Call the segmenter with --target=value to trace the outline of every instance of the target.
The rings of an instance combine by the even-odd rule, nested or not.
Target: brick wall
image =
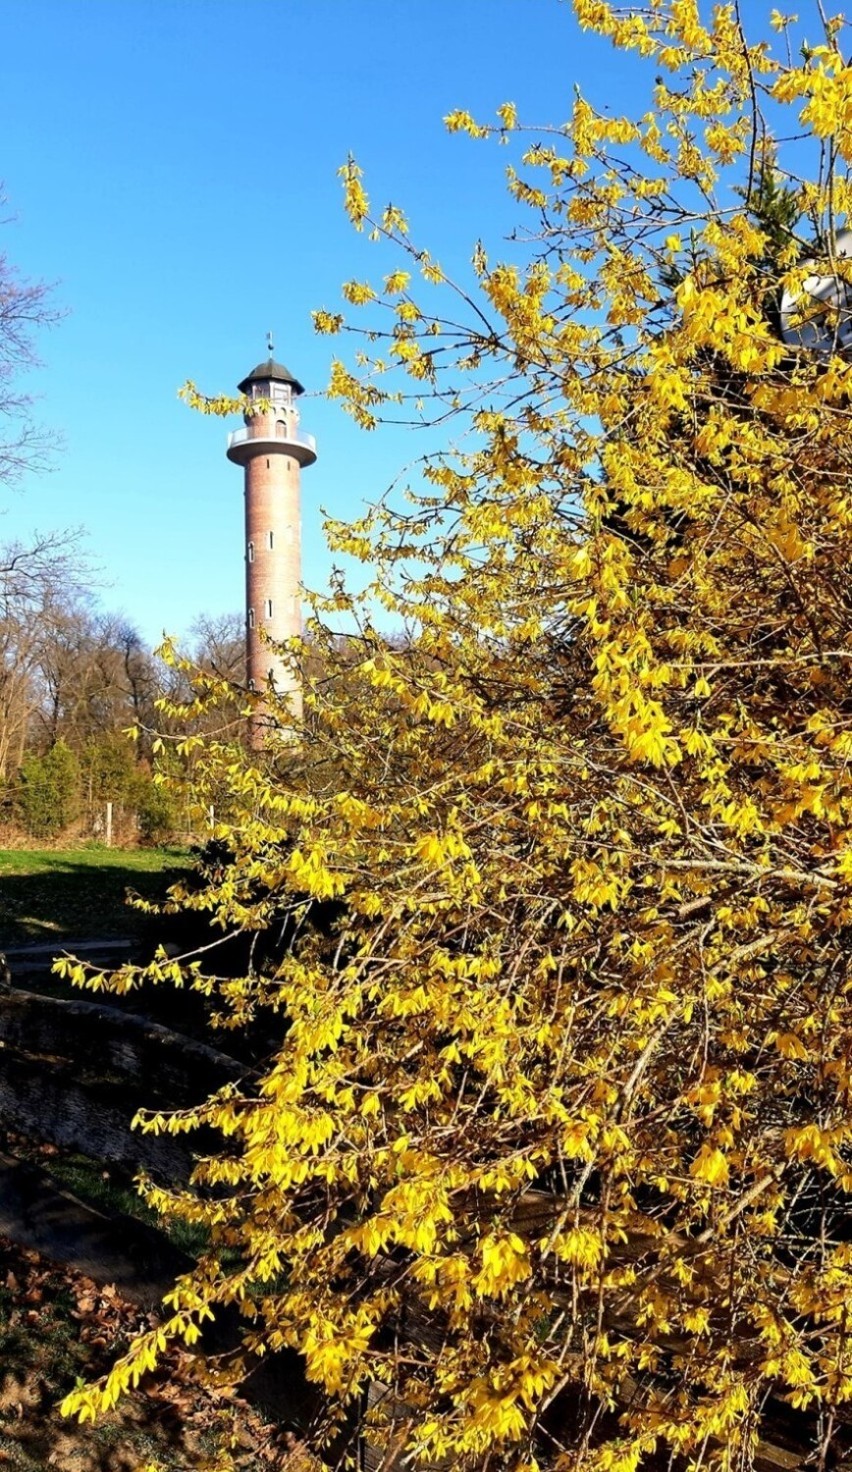
[[[266,685],[271,671],[277,690],[290,693],[293,707],[300,705],[298,689],[285,663],[263,639],[261,630],[274,640],[283,641],[301,634],[301,554],[300,469],[298,461],[291,455],[268,444],[276,435],[276,417],[264,415],[251,420],[252,435],[267,441],[261,452],[249,458],[245,466],[245,546],[248,677],[258,691]]]

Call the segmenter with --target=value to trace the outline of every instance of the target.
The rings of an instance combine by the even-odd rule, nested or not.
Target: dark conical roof
[[[272,381],[282,382],[290,384],[297,395],[304,392],[303,386],[287,368],[270,357],[264,362],[256,366],[238,385],[240,392],[247,394],[252,384],[259,381],[267,382]]]

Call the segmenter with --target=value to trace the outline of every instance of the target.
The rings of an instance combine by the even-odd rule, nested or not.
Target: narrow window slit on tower
[[[254,561],[254,542],[249,541],[247,545],[247,559],[250,564]]]
[[[266,599],[266,617],[271,619],[273,615],[273,603],[272,599]]]
[[[247,619],[249,629],[254,628],[254,611],[252,607],[248,608]]]

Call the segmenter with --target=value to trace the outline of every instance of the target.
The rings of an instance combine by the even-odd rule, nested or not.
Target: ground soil
[[[57,1403],[81,1378],[90,1379],[106,1371],[133,1334],[154,1321],[110,1286],[99,1286],[87,1276],[0,1237],[0,1466],[20,1472],[142,1472],[195,1472],[229,1465],[220,1459],[232,1439],[231,1465],[241,1472],[265,1468],[299,1472],[308,1466],[299,1448],[283,1439],[244,1402],[228,1392],[214,1392],[194,1382],[191,1356],[173,1356],[160,1378],[148,1378],[138,1393],[96,1423],[81,1426],[60,1417]]]

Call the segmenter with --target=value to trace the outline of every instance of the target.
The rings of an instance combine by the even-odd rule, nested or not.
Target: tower
[[[268,358],[237,385],[248,401],[244,415],[245,427],[228,435],[227,458],[244,467],[247,673],[249,688],[261,692],[271,681],[278,694],[286,696],[294,716],[301,715],[301,689],[290,668],[268,641],[282,642],[301,634],[301,543],[300,470],[317,460],[314,437],[299,430],[299,413],[296,400],[304,388],[287,368],[273,360],[270,341]],[[252,724],[253,739],[257,745],[262,739],[263,715],[262,707]]]

